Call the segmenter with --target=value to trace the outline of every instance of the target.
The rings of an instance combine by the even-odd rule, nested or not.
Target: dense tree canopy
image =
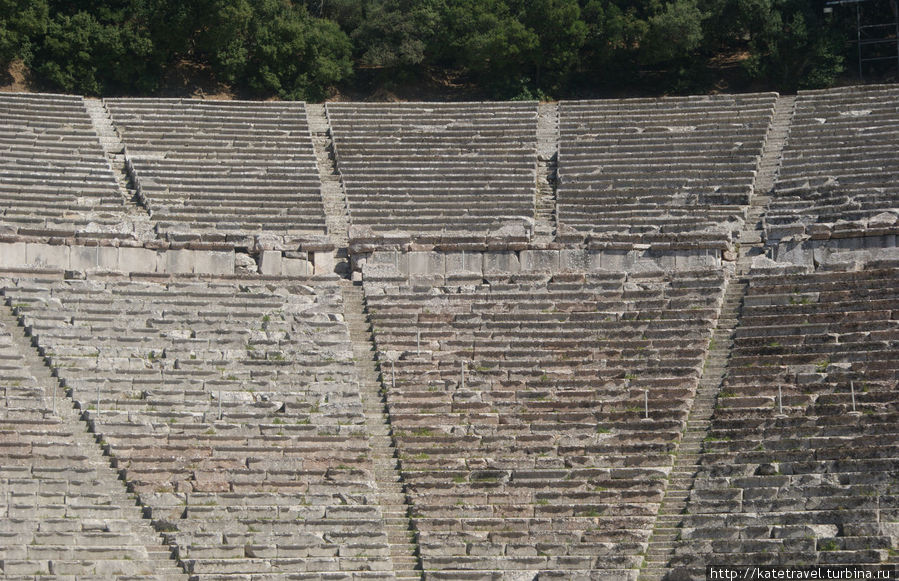
[[[728,86],[787,89],[832,85],[852,58],[848,23],[855,14],[824,14],[822,0],[305,0],[0,0],[0,64],[5,70],[14,59],[23,61],[33,87],[91,95],[154,94],[164,91],[168,73],[185,64],[239,95],[318,100],[337,90],[355,94],[412,87],[437,79],[450,79],[485,96],[500,98],[566,97],[612,90],[649,92],[702,91],[725,79]]]

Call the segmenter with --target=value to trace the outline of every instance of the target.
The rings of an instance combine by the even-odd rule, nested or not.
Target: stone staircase
[[[548,243],[554,241],[557,221],[556,200],[559,138],[559,108],[558,103],[541,103],[538,108],[538,123],[537,132],[538,146],[534,241],[538,243]]]
[[[79,459],[79,464],[71,463],[71,467],[90,468],[103,483],[99,488],[104,498],[96,517],[90,518],[91,499],[85,499],[85,506],[79,507],[80,528],[71,524],[57,530],[61,532],[74,530],[91,535],[101,535],[105,531],[114,532],[119,537],[126,534],[130,545],[111,547],[75,547],[92,556],[86,557],[71,554],[72,547],[60,546],[58,555],[53,555],[54,545],[46,545],[41,553],[43,559],[48,559],[49,573],[58,575],[76,574],[81,578],[118,578],[122,576],[111,571],[130,570],[129,578],[154,579],[160,581],[186,581],[188,577],[173,557],[173,549],[163,543],[162,538],[145,519],[134,495],[128,492],[96,439],[88,430],[87,424],[29,341],[9,307],[3,304],[0,308],[0,328],[9,329],[12,343],[22,356],[25,369],[44,393],[44,418],[59,421],[55,430],[66,432],[69,436],[67,455]],[[16,575],[16,565],[25,565],[12,559],[0,561],[0,576]],[[46,523],[48,532],[54,530],[51,517]],[[43,521],[46,517],[36,513],[35,518]],[[107,509],[119,507],[113,514]],[[7,526],[15,526],[14,521],[8,521]],[[146,550],[146,561],[141,557]]]
[[[668,573],[668,564],[677,543],[690,492],[699,468],[703,442],[707,436],[718,395],[727,371],[727,366],[742,305],[748,286],[748,277],[752,259],[762,253],[763,215],[776,179],[794,108],[795,97],[789,96],[777,100],[753,187],[753,195],[746,213],[745,227],[740,233],[735,275],[726,281],[724,297],[718,320],[711,341],[703,372],[667,484],[665,495],[656,520],[639,577],[639,581],[659,581]]]
[[[348,245],[348,216],[347,199],[344,186],[337,168],[334,153],[334,146],[324,104],[307,104],[306,108],[308,123],[311,134],[321,182],[321,193],[325,211],[327,228],[332,242],[338,250],[338,256],[342,258],[346,257],[346,249]]]
[[[760,221],[769,201],[782,160],[782,153],[788,137],[795,106],[795,96],[786,96],[778,98],[775,104],[775,112],[768,130],[765,143],[753,186],[752,202],[746,216],[746,226],[742,232],[739,240],[741,244],[758,244],[762,242],[763,225]]]
[[[370,324],[366,315],[362,287],[342,279],[341,285],[344,302],[344,312],[352,343],[371,448],[379,501],[386,526],[391,557],[397,581],[421,580],[422,576],[414,532],[408,515],[409,507],[403,487],[376,361]]]
[[[673,553],[694,479],[698,471],[703,441],[707,435],[719,389],[724,378],[738,316],[747,285],[743,278],[728,280],[717,325],[713,333],[703,373],[687,421],[685,430],[677,449],[674,465],[669,475],[665,494],[649,543],[643,566],[639,576],[640,581],[661,580],[667,572],[669,558]]]
[[[147,209],[140,206],[140,200],[134,187],[126,166],[125,146],[113,125],[108,112],[102,100],[85,98],[83,102],[92,122],[94,129],[99,137],[102,148],[117,182],[119,192],[124,201],[125,208],[129,210],[128,216],[137,238],[142,241],[154,240],[156,235]]]

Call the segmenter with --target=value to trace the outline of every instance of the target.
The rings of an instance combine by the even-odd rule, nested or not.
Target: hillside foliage
[[[725,74],[731,84],[783,90],[827,86],[839,78],[851,53],[851,14],[825,15],[820,0],[305,0],[0,0],[0,68],[19,58],[27,69],[30,84],[40,89],[93,95],[158,95],[175,68],[188,64],[238,95],[265,98],[321,100],[335,91],[358,94],[392,91],[438,78],[475,88],[481,96],[500,99],[578,96],[611,88],[661,92],[706,91]]]

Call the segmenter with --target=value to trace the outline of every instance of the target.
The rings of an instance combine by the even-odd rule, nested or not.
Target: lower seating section
[[[506,221],[526,222],[533,219],[535,210],[537,105],[533,102],[507,103],[413,103],[372,104],[364,103],[327,103],[327,113],[334,139],[336,163],[346,188],[350,221],[353,225],[371,228],[374,232],[404,231],[423,242],[460,238],[476,241]]]
[[[706,244],[718,248],[730,241],[733,233],[740,230],[775,103],[776,94],[754,94],[667,98],[561,102],[560,109],[558,224],[602,243],[624,246],[635,244]]]
[[[880,262],[856,271],[821,271],[804,274],[776,273],[752,277],[737,332],[729,367],[703,451],[702,466],[689,499],[687,519],[673,565],[696,568],[697,577],[705,578],[705,566],[711,563],[734,565],[812,565],[877,564],[888,560],[899,528],[899,406],[899,263]]]
[[[303,103],[201,101],[185,99],[111,99],[106,102],[115,126],[125,143],[128,165],[143,203],[149,208],[159,233],[175,239],[196,238],[242,242],[248,237],[261,233],[286,237],[325,233],[325,223],[320,181]]]
[[[899,214],[899,158],[896,154],[896,145],[899,140],[899,112],[895,109],[899,96],[899,84],[800,92],[773,200],[766,216],[766,232],[770,242],[794,235],[806,235],[818,239],[853,237],[866,234],[877,235],[897,233]]]
[[[426,579],[461,579],[470,570],[524,573],[574,578],[578,575],[635,576],[663,495],[666,476],[694,394],[722,296],[721,273],[693,272],[673,275],[608,273],[498,276],[489,280],[473,279],[446,286],[384,282],[366,277],[366,304],[374,331],[403,476],[409,491]]]
[[[76,96],[7,93],[0,95],[0,227],[6,227],[21,235],[60,236],[130,236],[130,232],[120,232],[125,212],[115,179],[81,98]]]
[[[261,283],[162,279],[138,281],[128,279],[82,280],[7,279],[4,284],[4,296],[79,407],[150,518],[176,548],[179,557],[193,579],[268,579],[303,573],[303,579],[331,579],[328,572],[341,571],[348,580],[389,578],[390,561],[384,523],[375,495],[369,445],[337,281],[325,279]]]
[[[178,579],[177,570],[169,559],[168,550],[145,522],[113,472],[99,468],[100,450],[86,438],[81,442],[73,432],[74,428],[53,411],[51,399],[28,370],[10,334],[23,332],[17,328],[10,329],[0,322],[0,388],[4,403],[0,407],[0,574],[4,579],[37,578],[44,576],[76,579]]]

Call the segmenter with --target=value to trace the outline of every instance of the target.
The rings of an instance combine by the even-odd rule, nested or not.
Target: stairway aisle
[[[538,118],[537,137],[538,141],[537,162],[537,170],[535,210],[535,220],[534,243],[549,243],[554,241],[557,227],[557,198],[559,131],[559,103],[540,103],[538,107]]]
[[[307,104],[305,106],[321,182],[321,192],[325,213],[328,232],[332,242],[338,250],[339,257],[345,257],[348,244],[348,210],[346,193],[341,177],[337,169],[334,151],[334,144],[324,104]]]
[[[124,144],[117,132],[102,99],[84,99],[84,104],[92,123],[110,167],[114,175],[130,221],[136,237],[143,242],[157,238],[151,221],[148,209],[139,205],[140,201],[127,170]]]
[[[344,312],[352,344],[370,442],[380,507],[385,520],[391,557],[397,581],[421,580],[422,575],[415,536],[409,516],[410,507],[407,503],[391,432],[389,417],[383,395],[370,325],[365,311],[363,288],[343,279],[341,285],[344,302]]]
[[[713,333],[702,376],[699,382],[683,435],[677,449],[673,467],[669,475],[664,498],[659,510],[640,575],[639,581],[658,581],[668,572],[668,562],[674,551],[690,492],[699,467],[703,441],[707,434],[720,388],[725,376],[734,334],[747,283],[742,279],[728,280],[717,325]]]
[[[767,132],[765,144],[753,185],[752,203],[748,210],[745,225],[739,240],[741,244],[758,244],[762,242],[763,225],[760,221],[770,199],[781,164],[783,151],[788,138],[794,110],[796,97],[792,95],[778,98],[771,124]]]

